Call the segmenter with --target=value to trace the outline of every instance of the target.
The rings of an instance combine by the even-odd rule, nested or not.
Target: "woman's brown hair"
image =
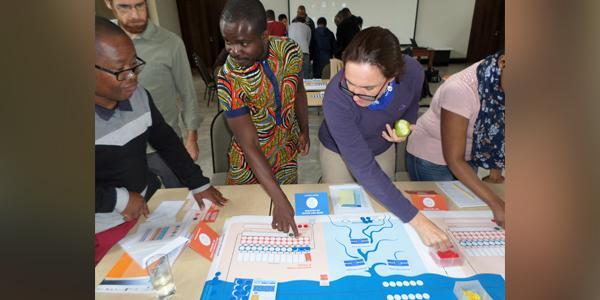
[[[344,51],[343,56],[343,61],[345,65],[347,62],[366,63],[377,66],[381,71],[385,78],[394,78],[399,81],[404,69],[404,62],[402,58],[402,54],[398,38],[389,30],[381,27],[376,26],[367,28],[357,33],[353,38],[350,43]]]

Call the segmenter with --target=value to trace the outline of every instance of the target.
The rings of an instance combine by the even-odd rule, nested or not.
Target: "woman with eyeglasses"
[[[504,147],[504,108],[505,96],[501,82],[501,73],[505,66],[504,52],[499,51],[449,77],[437,90],[432,100],[430,107],[417,122],[407,144],[406,165],[412,181],[448,181],[459,180],[488,205],[494,214],[494,221],[504,227],[505,217],[504,201],[483,182],[500,183],[504,181],[502,174],[505,162]],[[490,170],[490,175],[481,179],[476,175],[478,167]]]
[[[416,120],[424,74],[422,67],[415,59],[402,54],[399,42],[395,35],[388,30],[380,27],[371,27],[363,30],[356,35],[345,50],[343,56],[344,68],[330,80],[325,92],[323,103],[324,120],[319,131],[322,183],[340,183],[357,182],[404,222],[411,224],[425,244],[442,250],[452,246],[447,235],[417,210],[392,183],[395,171],[395,150],[394,143],[405,141],[395,135],[392,126],[397,119],[404,119],[413,124]]]

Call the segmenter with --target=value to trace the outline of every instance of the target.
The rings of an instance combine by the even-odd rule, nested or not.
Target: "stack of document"
[[[476,207],[480,207],[487,206],[487,204],[474,194],[470,189],[465,186],[459,181],[448,181],[446,182],[438,182],[436,183],[441,190],[460,208]]]
[[[141,266],[145,266],[146,260],[152,256],[158,254],[168,254],[184,246],[188,241],[190,225],[192,225],[190,221],[176,222],[176,215],[183,205],[185,201],[164,201],[159,206],[148,218],[145,222],[139,225],[136,232],[127,236],[119,242],[120,246],[124,249],[133,260]]]
[[[152,256],[158,254],[168,254],[173,252],[177,252],[186,245],[189,240],[193,223],[192,217],[202,218],[206,213],[212,204],[209,200],[204,199],[205,208],[201,211],[196,201],[188,196],[188,206],[192,209],[184,209],[188,212],[183,219],[183,221],[177,222],[177,215],[184,205],[185,201],[163,201],[142,224],[139,225],[136,232],[127,236],[119,242],[120,246],[125,250],[132,259],[141,266],[145,266],[146,260]]]
[[[163,201],[142,224],[138,226],[136,231],[123,239],[119,243],[126,253],[122,255],[100,284],[96,287],[96,292],[105,293],[125,293],[129,294],[150,293],[155,293],[145,269],[145,263],[147,259],[156,254],[167,254],[169,262],[172,266],[186,245],[191,235],[190,230],[194,223],[194,219],[202,219],[213,203],[207,200],[204,201],[205,209],[201,211],[193,197],[188,195],[188,201]],[[185,211],[182,221],[177,222],[177,216],[180,211]]]
[[[325,90],[327,85],[325,80],[320,79],[304,79],[304,84],[306,92],[307,91],[318,91]]]

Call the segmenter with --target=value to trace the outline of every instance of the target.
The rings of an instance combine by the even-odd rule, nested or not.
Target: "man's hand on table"
[[[422,213],[418,213],[409,223],[415,230],[418,234],[422,241],[426,246],[435,248],[436,250],[443,251],[447,250],[453,247],[453,246],[448,236],[432,222],[426,217]]]
[[[291,226],[294,236],[298,236],[298,230],[296,224],[294,220],[294,209],[286,198],[281,199],[273,199],[273,213],[272,228],[283,232],[288,233]]]
[[[133,192],[129,192],[129,200],[126,207],[122,212],[123,218],[125,221],[129,221],[133,220],[138,219],[140,215],[147,217],[149,214],[149,210],[145,200],[139,193]]]
[[[201,192],[194,194],[194,197],[200,208],[200,209],[204,209],[204,204],[203,199],[207,199],[209,200],[218,206],[223,207],[229,200],[223,197],[221,192],[212,186],[207,189]]]

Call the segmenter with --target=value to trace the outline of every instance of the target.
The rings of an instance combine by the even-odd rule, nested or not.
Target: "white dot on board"
[[[387,295],[387,299],[390,300],[394,300],[394,296],[390,294],[391,295]]]
[[[391,287],[396,287],[396,283],[394,281],[390,281],[389,284]]]
[[[387,281],[383,281],[382,284],[384,287],[389,287],[389,283]]]
[[[416,283],[418,286],[423,286],[424,282],[421,280],[417,280]]]
[[[411,286],[416,286],[416,281],[412,280],[409,282]]]
[[[418,293],[415,295],[417,300],[418,298],[419,300],[424,298],[423,297],[421,294]]]
[[[411,300],[417,299],[416,298],[414,294],[413,294],[408,294],[408,298]]]
[[[394,297],[395,300],[401,300],[401,296],[397,294],[395,294]]]
[[[409,299],[408,295],[404,294],[401,295],[403,300],[408,300]]]
[[[405,286],[409,286],[410,285],[409,281],[405,281],[407,280],[403,281],[403,285]]]
[[[427,293],[423,293],[422,295],[424,299],[430,299],[430,295]]]

